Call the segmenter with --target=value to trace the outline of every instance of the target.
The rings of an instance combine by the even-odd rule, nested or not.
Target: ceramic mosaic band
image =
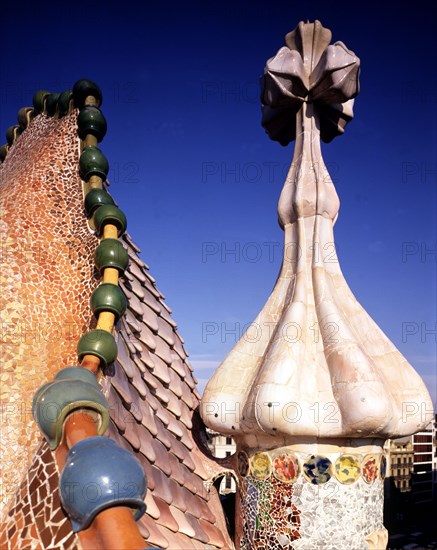
[[[322,485],[334,478],[340,483],[347,485],[351,485],[357,482],[360,478],[370,485],[379,477],[382,481],[385,477],[387,461],[384,453],[368,453],[364,454],[344,453],[327,456],[319,454],[307,454],[290,451],[286,449],[281,449],[274,451],[263,451],[255,453],[250,457],[243,451],[238,452],[238,469],[241,477],[250,476],[258,480],[265,480],[272,476],[282,483],[295,483],[301,476],[314,485]]]
[[[309,454],[287,448],[251,453],[239,451],[237,457],[239,480],[239,496],[242,525],[239,542],[241,549],[246,550],[256,547],[278,550],[285,548],[308,548],[325,547],[367,549],[366,536],[383,529],[383,489],[386,470],[386,458],[384,454],[365,447],[355,452],[339,452],[323,454]],[[345,521],[337,522],[340,515]]]

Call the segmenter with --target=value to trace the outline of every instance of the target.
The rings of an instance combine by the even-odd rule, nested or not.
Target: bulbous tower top
[[[285,233],[283,263],[273,291],[256,319],[219,367],[207,385],[201,403],[201,412],[206,425],[221,433],[231,434],[242,449],[273,448],[302,441],[399,437],[413,433],[426,426],[433,409],[429,394],[420,377],[357,301],[344,279],[335,251],[333,228],[339,209],[338,197],[321,155],[320,138],[327,143],[342,132],[353,115],[352,106],[359,89],[359,58],[340,41],[330,45],[331,32],[317,22],[300,24],[284,38],[286,43],[267,63],[262,80],[262,124],[271,138],[285,145],[295,139],[294,156],[278,204],[279,221]]]

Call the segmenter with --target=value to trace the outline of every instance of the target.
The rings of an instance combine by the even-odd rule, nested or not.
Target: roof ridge
[[[55,92],[51,93],[45,90],[38,90],[33,97],[33,107],[27,106],[20,108],[17,114],[18,125],[12,125],[7,128],[6,133],[6,137],[7,143],[0,147],[0,163],[4,161],[10,149],[15,143],[20,136],[29,126],[33,119],[42,114],[54,118],[60,118],[65,116],[70,113],[73,109],[78,107],[74,102],[72,90],[65,90],[60,93]]]
[[[94,292],[106,286],[119,284],[127,299],[127,312],[114,324],[100,324],[100,314],[114,311],[110,303],[100,304],[96,296],[93,302],[100,332],[107,331],[114,340],[115,350],[100,381],[100,387],[108,403],[109,415],[109,428],[106,435],[134,455],[141,464],[147,477],[146,503],[150,508],[138,523],[142,535],[152,544],[182,548],[207,544],[207,548],[233,547],[227,533],[223,512],[215,487],[211,487],[209,456],[204,456],[196,440],[196,412],[200,397],[182,337],[154,277],[149,272],[149,267],[139,256],[141,251],[129,234],[123,232],[126,225],[124,217],[114,203],[107,190],[107,162],[97,147],[106,130],[106,123],[94,107],[87,107],[87,120],[75,120],[84,103],[76,107],[70,96],[67,107],[71,120],[65,120],[70,147],[76,135],[82,140],[80,148],[75,142],[72,164],[78,201],[74,203],[74,212],[88,237],[104,235],[101,243],[118,244],[117,249],[124,258],[121,277],[110,281],[105,276]],[[8,132],[15,138],[6,148],[6,154],[25,129],[29,127],[29,138],[24,138],[23,145],[29,140],[32,149],[38,142],[29,126],[33,120],[40,120],[33,128],[44,127],[48,117],[61,117],[58,99],[43,91],[36,94],[40,111],[30,108],[25,111],[27,127]],[[23,480],[27,494],[32,499],[42,485],[58,486],[57,472],[47,479],[47,470],[40,471],[30,488],[28,479]],[[21,492],[15,501],[14,515],[9,517],[8,525],[19,519],[27,508],[28,499]],[[87,359],[81,363],[93,373],[98,355],[96,350],[82,346]],[[4,168],[8,170],[21,162],[26,147],[19,145]],[[57,511],[58,501],[49,509],[46,495],[41,503],[46,521]],[[52,534],[44,532],[44,537],[57,537],[59,532],[71,539],[63,517],[62,526],[54,527]],[[46,460],[46,444],[34,456],[35,467]],[[86,147],[97,155],[94,164],[82,160]],[[86,253],[94,268],[92,259],[95,249],[94,241]],[[100,129],[92,126],[96,121],[91,115],[92,110],[100,122]],[[62,222],[60,217],[53,217],[51,228]],[[41,529],[39,525],[32,538],[41,539]],[[187,509],[195,515],[185,518]],[[46,160],[42,170],[47,169],[50,161]],[[172,530],[167,528],[167,520],[171,521]],[[34,164],[29,164],[29,171],[35,170]],[[68,189],[70,179],[62,184]],[[41,197],[33,195],[38,203]],[[104,262],[99,268],[107,269]],[[109,210],[112,218],[106,218]],[[61,148],[57,155],[63,155]],[[94,320],[89,329],[95,326]]]

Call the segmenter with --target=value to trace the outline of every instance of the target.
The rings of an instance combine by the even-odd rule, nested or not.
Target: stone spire
[[[321,543],[338,548],[365,548],[375,543],[379,549],[387,542],[382,523],[383,480],[385,464],[382,448],[385,439],[411,434],[424,427],[433,408],[427,389],[419,376],[357,301],[344,279],[335,251],[333,227],[338,215],[339,200],[321,155],[320,138],[327,143],[342,132],[353,116],[353,102],[359,91],[359,58],[340,41],[330,45],[331,32],[316,21],[302,24],[285,37],[286,46],[267,62],[262,82],[263,125],[270,137],[284,145],[295,139],[294,157],[278,203],[279,222],[285,233],[284,258],[274,289],[255,321],[228,355],[208,383],[201,404],[202,418],[210,428],[233,436],[237,442],[240,485],[239,508],[241,526],[237,528],[240,548],[251,548],[254,541],[265,542],[268,548],[312,548]],[[320,499],[321,487],[330,500]]]

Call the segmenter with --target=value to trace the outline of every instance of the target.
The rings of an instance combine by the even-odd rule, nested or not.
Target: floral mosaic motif
[[[333,466],[331,461],[326,457],[319,455],[312,455],[308,457],[303,466],[303,473],[306,480],[315,485],[320,485],[328,482],[331,478],[333,474]]]
[[[354,483],[359,479],[361,472],[360,461],[358,457],[353,455],[340,455],[335,463],[335,475],[339,482],[346,485],[350,485]]]
[[[249,463],[247,454],[243,451],[240,451],[237,456],[237,463],[238,471],[241,477],[246,477],[248,473],[249,469]]]
[[[378,463],[376,455],[366,455],[363,460],[362,465],[362,475],[365,482],[370,484],[374,482],[377,477],[378,473]]]
[[[385,455],[383,454],[381,455],[380,464],[380,469],[379,471],[381,479],[384,480],[386,476],[387,468],[387,460]]]
[[[285,452],[273,456],[273,473],[276,478],[280,481],[284,483],[291,483],[295,482],[298,478],[301,472],[300,464],[298,459],[295,455]]]
[[[270,457],[267,453],[261,452],[253,455],[251,459],[251,463],[250,468],[252,476],[258,479],[266,479],[271,476],[272,470],[272,466]]]

